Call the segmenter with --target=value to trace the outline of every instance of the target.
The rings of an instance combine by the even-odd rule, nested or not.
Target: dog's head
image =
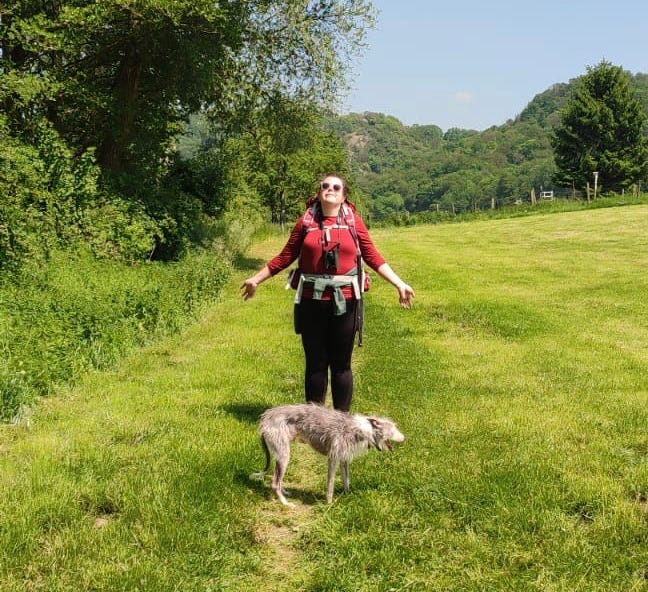
[[[373,443],[377,449],[381,451],[385,449],[385,448],[391,451],[393,450],[392,442],[396,442],[400,443],[404,441],[405,437],[399,430],[394,422],[387,418],[369,417],[368,420],[372,426],[373,438]]]

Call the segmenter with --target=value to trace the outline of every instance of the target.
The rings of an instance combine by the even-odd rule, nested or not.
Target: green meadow
[[[336,492],[334,504],[325,504],[326,461],[297,443],[286,480],[297,508],[282,508],[268,486],[248,478],[264,464],[255,426],[260,413],[269,406],[302,400],[302,352],[292,329],[292,291],[284,291],[285,274],[262,285],[253,301],[242,302],[238,285],[282,246],[285,236],[275,235],[254,246],[223,290],[221,297],[187,331],[136,352],[113,370],[89,373],[77,384],[43,399],[16,423],[0,425],[0,591],[48,591],[425,591],[648,591],[648,205],[376,230],[373,239],[395,269],[418,292],[413,310],[400,309],[395,290],[376,276],[368,296],[364,345],[354,353],[356,388],[354,412],[392,416],[408,439],[391,453],[371,452],[351,465],[351,493]]]

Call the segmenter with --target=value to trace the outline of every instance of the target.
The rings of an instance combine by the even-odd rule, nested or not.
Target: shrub
[[[213,300],[229,277],[230,265],[224,256],[214,251],[195,253],[176,263],[166,264],[151,262],[136,266],[105,260],[98,260],[87,252],[55,251],[46,265],[35,262],[25,266],[21,273],[0,289],[0,353],[0,418],[9,419],[40,396],[47,395],[60,384],[73,382],[84,372],[92,368],[107,368],[134,349],[162,336],[178,331],[194,318],[204,304]]]
[[[52,200],[44,164],[35,148],[13,139],[9,136],[2,117],[0,116],[0,198],[0,271],[16,269],[23,259],[43,256],[51,246],[55,229],[47,207]]]

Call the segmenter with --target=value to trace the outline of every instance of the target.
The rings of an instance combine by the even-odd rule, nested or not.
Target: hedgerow
[[[13,418],[40,397],[49,394],[60,385],[72,383],[90,369],[110,367],[126,354],[160,337],[178,331],[194,318],[206,303],[214,300],[230,274],[231,268],[227,258],[216,250],[196,252],[175,263],[148,262],[136,266],[105,259],[98,259],[87,251],[74,252],[58,251],[52,253],[46,263],[34,260],[0,288],[0,419],[7,420]]]

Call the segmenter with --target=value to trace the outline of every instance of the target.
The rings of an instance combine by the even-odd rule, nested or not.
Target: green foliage
[[[648,178],[648,141],[646,125],[648,120],[645,109],[633,88],[630,74],[606,61],[594,67],[588,67],[588,73],[579,79],[572,95],[561,113],[561,122],[554,132],[552,140],[558,172],[557,179],[564,184],[574,184],[581,189],[593,178],[593,172],[598,171],[601,186],[608,190],[616,191]]]
[[[155,248],[155,239],[161,232],[160,226],[145,213],[142,208],[131,202],[115,197],[98,197],[96,202],[82,213],[82,223],[83,241],[97,257],[124,261],[132,263],[139,262],[151,257]]]
[[[0,41],[3,53],[3,71],[14,78],[7,81],[10,90],[0,101],[15,124],[36,115],[47,116],[70,144],[81,147],[94,146],[102,169],[119,179],[121,175],[155,178],[181,120],[209,103],[221,117],[241,116],[277,91],[323,103],[332,101],[344,87],[348,61],[362,46],[366,28],[373,23],[372,5],[362,0],[318,3],[290,0],[216,3],[206,0],[179,3],[171,0],[60,2],[36,6],[13,0],[0,13]],[[34,109],[26,110],[25,97],[32,99]],[[18,91],[23,103],[17,105],[14,96]]]
[[[137,267],[97,260],[89,254],[54,251],[45,265],[33,261],[24,267],[20,275],[0,289],[0,350],[3,354],[0,366],[0,419],[12,418],[24,405],[32,403],[37,397],[48,394],[58,385],[75,380],[90,368],[108,368],[133,349],[161,336],[175,332],[193,318],[204,303],[214,300],[229,275],[230,269],[224,258],[212,253],[197,253],[179,263],[163,265],[151,263]]]
[[[43,173],[44,164],[39,158],[37,149],[9,138],[5,125],[6,121],[0,114],[0,196],[0,271],[14,269],[22,259],[29,257],[43,256],[54,233],[52,222],[47,212],[47,204],[51,196],[47,187],[47,180]],[[42,243],[38,244],[39,233]]]
[[[228,132],[218,122],[214,122],[210,135],[204,138],[199,147],[194,140],[191,159],[178,164],[183,187],[202,198],[206,206],[214,209],[218,215],[230,220],[236,216],[235,209],[243,208],[245,212],[237,218],[257,219],[250,212],[268,214],[269,220],[283,225],[303,212],[307,198],[315,192],[318,178],[330,171],[347,172],[347,154],[340,140],[331,132],[323,129],[321,110],[302,100],[292,99],[275,94],[268,103],[249,114],[247,121]],[[179,142],[187,144],[197,134],[191,126]]]
[[[318,105],[332,105],[346,86],[346,74],[351,58],[361,51],[366,30],[373,22],[374,10],[367,0],[317,2],[280,0],[179,2],[171,0],[101,0],[32,3],[10,0],[0,6],[0,92],[1,130],[22,148],[12,150],[13,177],[23,174],[16,167],[24,165],[35,195],[31,199],[49,204],[44,210],[58,240],[64,230],[79,231],[79,216],[96,226],[83,229],[78,238],[103,254],[115,252],[127,259],[178,258],[193,245],[212,241],[217,218],[225,211],[223,167],[211,168],[210,155],[200,154],[194,165],[179,165],[174,153],[177,148],[184,157],[195,155],[195,142],[189,150],[175,139],[190,114],[207,110],[218,123],[219,134],[261,125],[269,135],[258,145],[250,146],[244,158],[252,165],[250,154],[271,145],[274,155],[260,157],[267,167],[246,185],[259,192],[259,204],[281,217],[292,204],[277,205],[275,166],[291,187],[305,184],[298,169],[315,165],[307,146],[290,145],[288,117],[298,103],[304,114]],[[3,267],[30,250],[30,228],[41,226],[42,220],[30,221],[34,213],[6,204],[0,256]],[[47,175],[40,186],[38,166],[31,170],[29,146],[36,150]],[[276,161],[285,147],[293,160],[307,160],[300,166]],[[100,224],[101,215],[116,212],[106,224]],[[95,211],[87,213],[87,200],[96,202]]]
[[[405,126],[393,117],[375,113],[365,113],[329,118],[326,123],[346,144],[350,152],[352,171],[362,192],[368,195],[372,215],[377,219],[391,218],[399,212],[418,213],[440,208],[454,212],[490,208],[492,203],[500,207],[528,197],[532,188],[549,187],[555,169],[547,130],[532,116],[481,132],[470,130],[450,129],[445,134],[436,126]]]
[[[532,99],[520,115],[501,126],[495,126],[481,132],[452,128],[443,133],[437,126],[405,126],[392,116],[375,113],[351,114],[344,116],[329,116],[326,126],[345,142],[350,154],[352,172],[375,220],[392,220],[409,224],[413,219],[409,215],[429,212],[430,216],[438,218],[437,210],[455,213],[504,207],[517,203],[530,203],[532,189],[539,199],[541,191],[555,190],[556,194],[564,188],[563,196],[572,195],[571,181],[557,180],[555,176],[557,169],[551,142],[553,131],[561,120],[561,112],[579,83],[579,79],[566,83],[556,84]],[[641,110],[648,115],[648,75],[639,74],[629,78],[632,92],[642,99]],[[631,110],[629,118],[634,118],[637,112]]]
[[[28,143],[10,134],[6,118],[0,117],[0,195],[0,272],[15,271],[27,260],[45,261],[53,248],[73,249],[82,244],[87,246],[99,257],[107,257],[127,261],[140,261],[147,258],[153,250],[155,237],[162,234],[158,224],[149,217],[142,207],[132,202],[101,191],[98,187],[99,172],[91,149],[78,157],[74,157],[71,150],[46,120],[42,119],[31,132],[34,141]]]
[[[346,155],[341,143],[333,134],[322,130],[320,113],[307,104],[275,96],[266,109],[261,110],[246,129],[242,137],[247,149],[245,153],[248,170],[254,171],[252,184],[261,197],[261,204],[271,212],[272,221],[282,224],[293,220],[302,213],[306,199],[315,193],[317,180],[329,171],[346,172]]]
[[[218,223],[218,237],[222,242],[226,251],[236,257],[245,255],[259,233],[267,225],[268,215],[267,211],[258,206],[258,194],[244,185],[236,185],[236,194],[232,193],[226,210]]]
[[[533,121],[544,127],[553,128],[559,124],[560,120],[560,111],[565,105],[569,97],[572,88],[572,84],[558,83],[553,85],[545,91],[535,96],[532,100],[519,115],[519,121],[524,122]]]

